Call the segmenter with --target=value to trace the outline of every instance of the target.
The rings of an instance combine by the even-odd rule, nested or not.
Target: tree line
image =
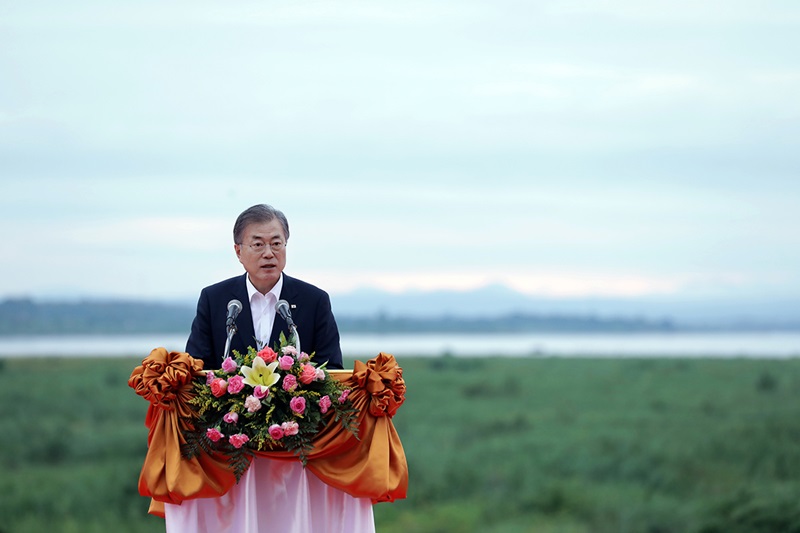
[[[188,333],[194,314],[194,306],[169,303],[118,301],[39,302],[30,299],[19,298],[0,301],[0,335],[77,334]],[[452,333],[479,332],[485,333],[542,332],[663,332],[680,329],[670,319],[650,320],[642,318],[608,318],[589,315],[556,315],[517,313],[491,317],[469,317],[447,316],[434,317],[412,316],[393,316],[386,313],[361,316],[336,316],[341,332],[364,333],[410,333],[429,332]]]

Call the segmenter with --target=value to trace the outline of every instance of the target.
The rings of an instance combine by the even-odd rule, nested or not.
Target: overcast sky
[[[440,1],[64,1],[0,2],[0,229],[3,245],[0,296],[72,297],[195,298],[203,286],[243,272],[233,252],[231,228],[237,214],[254,203],[270,203],[284,211],[291,221],[287,271],[337,294],[365,286],[394,290],[474,287],[497,282],[537,295],[800,295],[800,3],[793,1]]]

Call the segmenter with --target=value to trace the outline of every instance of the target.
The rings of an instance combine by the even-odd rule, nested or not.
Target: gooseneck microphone
[[[240,301],[236,299],[234,299],[229,302],[227,306],[227,310],[226,327],[230,327],[235,324],[235,320],[242,309],[242,305]]]
[[[284,319],[289,327],[290,331],[294,334],[295,340],[295,346],[298,353],[301,351],[299,334],[297,331],[297,327],[292,318],[289,303],[285,300],[279,300],[275,307],[276,313]]]
[[[297,327],[294,323],[291,315],[289,303],[285,300],[279,300],[276,305],[275,309],[278,314],[285,320],[290,327]]]
[[[238,330],[235,321],[242,309],[242,305],[240,301],[236,299],[234,299],[228,302],[227,309],[226,325],[227,337],[222,360],[223,360],[228,356],[232,339],[235,334]]]

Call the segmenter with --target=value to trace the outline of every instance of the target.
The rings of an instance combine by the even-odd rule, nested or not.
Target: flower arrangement
[[[296,454],[305,466],[315,436],[326,423],[340,422],[344,428],[357,436],[356,418],[357,412],[348,398],[350,390],[332,377],[323,365],[316,366],[311,355],[296,350],[282,334],[276,350],[266,347],[260,350],[250,347],[246,354],[234,353],[223,361],[221,369],[208,371],[205,378],[196,380],[194,384],[195,397],[188,402],[195,406],[197,418],[192,421],[193,429],[185,432],[186,443],[182,451],[187,458],[192,458],[202,450],[222,452],[229,456],[231,467],[238,481],[248,467],[255,451],[271,451],[284,449]]]

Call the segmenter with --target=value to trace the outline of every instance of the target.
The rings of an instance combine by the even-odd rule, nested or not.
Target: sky
[[[286,272],[340,295],[363,287],[393,291],[449,289],[465,290],[500,283],[530,295],[555,297],[728,296],[800,297],[800,4],[793,1],[435,1],[52,1],[0,2],[0,234],[4,247],[0,263],[0,297],[72,298],[195,299],[202,287],[244,271],[234,255],[231,231],[236,215],[255,203],[269,203],[284,211],[291,223]]]

